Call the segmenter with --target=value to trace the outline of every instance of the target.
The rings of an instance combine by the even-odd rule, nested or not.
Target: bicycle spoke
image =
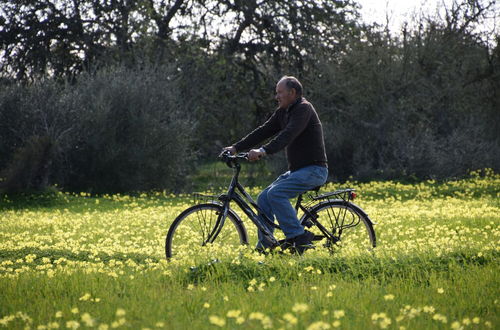
[[[215,204],[202,204],[191,208],[185,211],[175,220],[170,229],[166,239],[166,250],[167,258],[180,253],[187,255],[197,255],[199,248],[210,246],[212,248],[227,248],[232,249],[247,242],[246,233],[243,227],[229,214],[218,235],[213,235],[218,218],[222,211],[222,206]],[[212,238],[214,241],[208,245],[208,240],[212,241]]]
[[[369,248],[375,244],[375,235],[369,219],[366,219],[351,208],[350,204],[340,201],[327,202],[311,207],[312,213],[316,215],[317,226],[322,232],[326,231],[333,236],[327,235],[332,242],[327,242],[325,246],[332,247],[331,243],[336,243],[336,239],[338,239],[350,247],[354,247]]]

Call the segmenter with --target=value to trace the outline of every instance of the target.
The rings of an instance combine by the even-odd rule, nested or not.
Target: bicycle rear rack
[[[310,196],[311,199],[315,201],[323,199],[330,199],[332,198],[329,198],[334,196],[339,198],[347,202],[356,198],[356,193],[354,193],[355,189],[349,188],[345,189],[342,189],[331,192],[330,192],[315,196]]]

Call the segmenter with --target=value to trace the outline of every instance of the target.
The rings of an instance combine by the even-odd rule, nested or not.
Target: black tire
[[[342,200],[331,200],[321,202],[309,209],[309,213],[332,234],[339,239],[342,246],[356,246],[363,249],[370,249],[376,247],[376,237],[372,222],[364,211],[356,205],[352,203],[348,203]],[[314,225],[309,230],[316,234],[318,238],[324,234]],[[302,218],[301,222],[303,225],[312,223],[308,214],[305,214]],[[326,240],[325,246],[330,247],[335,246],[334,242]]]
[[[173,222],[170,227],[166,237],[165,249],[167,260],[180,254],[194,254],[198,251],[198,247],[204,246],[208,237],[214,228],[218,218],[223,209],[221,205],[216,203],[207,203],[193,206],[182,212]],[[232,249],[243,244],[248,244],[248,237],[244,226],[241,220],[233,211],[229,210],[223,226],[212,245],[220,245]]]

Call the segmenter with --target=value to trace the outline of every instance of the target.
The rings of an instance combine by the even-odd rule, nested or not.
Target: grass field
[[[219,246],[184,255],[171,262],[164,261],[164,239],[170,223],[191,201],[189,196],[162,193],[92,196],[85,194],[58,193],[19,197],[3,196],[0,201],[0,326],[11,329],[91,328],[174,329],[236,328],[253,329],[470,329],[498,329],[500,305],[500,175],[485,171],[472,173],[468,179],[438,183],[431,181],[413,184],[391,182],[347,183],[360,191],[356,202],[375,220],[378,246],[372,251],[345,245],[332,254],[320,247],[306,252],[303,256],[277,255],[264,256],[256,253],[249,247],[231,251]],[[255,234],[250,224],[245,222],[254,244]],[[252,189],[255,196],[259,189]]]

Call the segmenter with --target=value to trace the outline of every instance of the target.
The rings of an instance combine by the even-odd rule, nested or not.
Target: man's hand
[[[223,148],[223,151],[229,151],[232,155],[236,154],[236,148],[234,146],[231,146]]]
[[[262,148],[260,149],[251,149],[248,153],[248,160],[251,161],[256,161],[260,159],[265,155],[265,151],[262,150]]]

